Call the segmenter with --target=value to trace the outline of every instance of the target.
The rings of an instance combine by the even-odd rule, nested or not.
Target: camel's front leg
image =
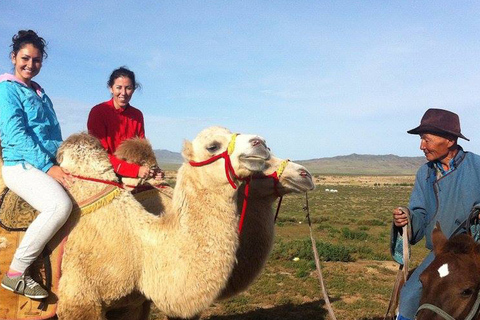
[[[138,305],[132,305],[125,307],[108,311],[106,314],[106,319],[109,320],[148,320],[149,318],[152,301],[146,300],[142,304]]]
[[[82,285],[82,281],[77,281],[78,286],[72,285],[75,284],[70,282],[68,287],[59,285],[59,297],[57,315],[59,320],[106,320],[102,307],[102,303],[100,299],[96,299],[95,293],[90,290],[88,286]]]
[[[101,305],[92,303],[88,304],[69,303],[69,302],[62,301],[58,306],[57,315],[59,320],[69,320],[73,319],[78,320],[107,320],[103,314]]]

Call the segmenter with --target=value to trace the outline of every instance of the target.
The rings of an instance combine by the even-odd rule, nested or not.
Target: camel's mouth
[[[313,190],[315,189],[315,184],[314,184],[312,179],[305,178],[301,180],[287,177],[285,177],[281,182],[281,186],[286,189],[290,190],[296,193],[300,193]]]
[[[265,161],[269,159],[263,156],[249,155],[243,155],[245,156],[240,156],[240,160],[249,161]]]
[[[243,155],[239,157],[240,161],[245,168],[252,172],[258,172],[263,170],[265,166],[265,162],[268,158],[262,155]]]

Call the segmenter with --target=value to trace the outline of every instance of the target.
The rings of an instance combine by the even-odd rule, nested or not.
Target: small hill
[[[350,154],[352,155],[339,156],[324,158],[319,158],[307,160],[296,160],[294,161],[307,167],[310,172],[314,174],[337,175],[414,175],[420,166],[426,162],[425,157],[402,157],[391,154],[385,155],[372,155]],[[179,152],[174,152],[167,150],[154,150],[156,156],[161,168],[168,170],[177,170],[183,162],[183,158]]]
[[[385,155],[371,155],[351,154],[351,155],[312,159],[295,161],[305,166],[310,171],[315,174],[334,174],[357,175],[414,175],[420,166],[426,162],[425,157],[402,157],[391,154]]]
[[[183,162],[183,158],[181,154],[182,153],[169,151],[169,150],[162,149],[160,150],[154,150],[154,152],[160,167],[165,170],[178,170],[178,169]]]

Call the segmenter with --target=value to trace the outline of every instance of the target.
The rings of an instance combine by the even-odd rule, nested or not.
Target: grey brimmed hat
[[[470,140],[461,133],[460,123],[459,118],[457,114],[447,110],[430,108],[426,111],[422,118],[419,126],[406,132],[412,134],[430,133],[437,134],[446,134],[451,135],[462,138],[468,141]]]

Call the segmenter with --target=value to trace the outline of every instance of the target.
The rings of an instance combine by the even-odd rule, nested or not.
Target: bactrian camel
[[[289,162],[272,156],[267,162],[262,176],[255,176],[250,185],[250,190],[246,214],[242,231],[240,235],[240,246],[236,253],[237,261],[229,278],[227,286],[222,292],[218,299],[223,299],[231,297],[247,289],[261,272],[272,249],[274,237],[274,214],[272,205],[278,197],[294,192],[299,193],[314,189],[312,177],[306,168],[293,162]],[[116,152],[116,156],[133,163],[148,163],[152,165],[157,165],[153,151],[144,150],[152,147],[147,142],[134,139],[125,141]],[[162,192],[150,194],[148,198],[141,197],[140,201],[149,212],[160,215],[158,203],[168,207],[171,199]],[[240,189],[237,200],[239,216],[243,205],[245,183]],[[277,171],[278,185],[273,175]],[[134,155],[146,155],[143,159]],[[137,184],[131,179],[130,183]]]
[[[110,308],[118,308],[123,303],[130,303],[130,297],[140,293],[150,300],[163,312],[172,318],[193,318],[210,305],[225,286],[234,265],[238,246],[237,190],[233,189],[225,176],[224,160],[220,160],[201,167],[190,166],[189,161],[201,162],[226,150],[233,136],[226,128],[213,127],[204,130],[191,142],[186,141],[182,153],[187,162],[179,169],[171,210],[160,216],[149,214],[125,189],[113,202],[84,217],[72,216],[70,222],[73,226],[66,245],[59,288],[58,315],[60,319],[105,319],[105,312]],[[73,174],[114,181],[116,177],[101,146],[96,140],[85,134],[80,134],[67,139],[59,149],[58,162]],[[230,159],[237,178],[245,178],[263,169],[265,162],[270,156],[263,140],[256,135],[237,135]],[[103,187],[96,182],[77,180],[69,191],[75,200],[96,192]]]

